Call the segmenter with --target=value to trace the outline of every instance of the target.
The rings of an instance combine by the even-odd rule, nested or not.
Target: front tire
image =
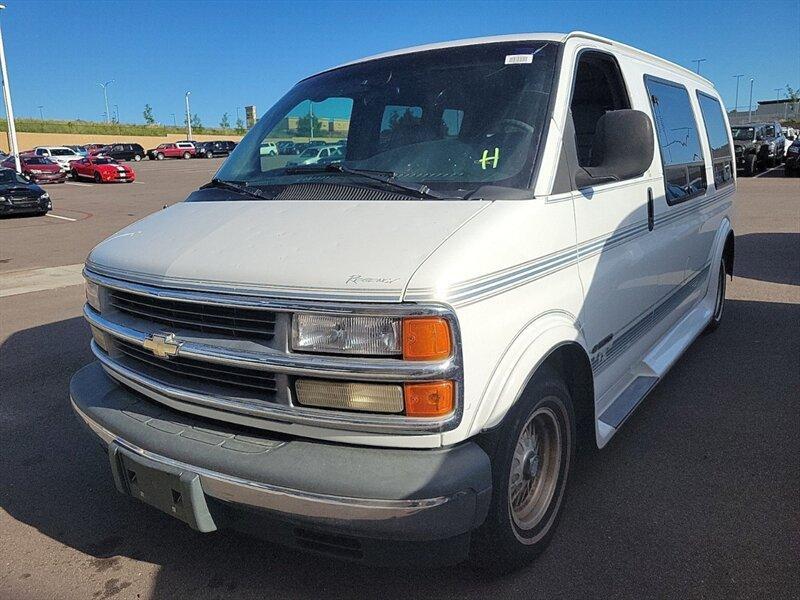
[[[76,170],[73,169],[70,174],[72,179],[76,182],[79,178],[79,176]]]
[[[718,281],[714,311],[711,320],[706,328],[706,332],[714,332],[720,325],[724,310],[726,296],[727,274],[725,259],[722,257],[719,267],[719,271],[717,275]]]
[[[140,162],[142,159],[141,155],[137,154],[136,153],[133,157],[133,160],[136,162]]]
[[[93,178],[94,182],[99,184],[102,183],[102,178],[99,172],[95,172]]]
[[[754,176],[756,171],[756,157],[754,154],[750,154],[745,157],[744,174],[749,177]]]
[[[576,429],[572,401],[566,385],[554,370],[545,365],[537,372],[526,391],[506,417],[497,432],[498,440],[491,457],[493,483],[492,500],[485,522],[475,533],[471,547],[471,557],[477,567],[496,573],[508,573],[531,561],[545,549],[553,535],[560,517],[569,473],[575,454]]]
[[[159,161],[164,160],[165,157],[164,154],[159,152],[156,156],[156,159],[159,160]]]
[[[191,158],[191,154],[188,152],[184,152],[183,155],[183,159],[189,159]]]

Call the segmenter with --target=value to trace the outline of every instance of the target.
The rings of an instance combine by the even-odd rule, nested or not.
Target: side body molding
[[[588,351],[577,317],[565,311],[553,310],[539,315],[527,323],[525,327],[514,337],[496,365],[482,395],[477,412],[471,425],[470,435],[499,424],[510,409],[517,401],[536,370],[555,349],[566,344],[578,344],[588,356]]]

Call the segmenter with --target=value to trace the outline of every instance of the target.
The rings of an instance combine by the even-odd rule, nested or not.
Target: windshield
[[[50,151],[52,156],[75,156],[75,151],[65,148],[59,149],[60,148],[55,148]]]
[[[29,157],[25,157],[23,160],[24,164],[29,165],[45,165],[54,164],[49,159],[42,157],[38,157],[33,156]]]
[[[750,141],[754,139],[755,130],[751,127],[733,127],[732,130],[732,136],[734,140],[746,141]]]
[[[311,173],[286,166],[298,157],[284,154],[264,156],[258,149],[265,143],[298,139],[307,145],[301,156],[317,157],[320,147],[342,141],[346,143],[331,154],[347,168],[384,172],[394,175],[396,181],[424,185],[449,197],[464,197],[484,185],[528,189],[546,121],[559,44],[530,41],[473,45],[413,53],[368,61],[322,73],[299,83],[257,122],[216,175],[218,179],[262,187],[348,180],[348,185],[363,183],[347,173]]]
[[[95,164],[101,165],[106,164],[117,164],[115,160],[111,158],[105,157],[95,157],[92,162]]]
[[[2,169],[0,172],[0,185],[13,184],[29,184],[28,180],[23,177],[14,171],[10,169]]]

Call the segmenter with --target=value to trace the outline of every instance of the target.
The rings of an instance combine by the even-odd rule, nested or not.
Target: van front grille
[[[277,389],[275,374],[260,370],[205,362],[179,356],[168,359],[159,358],[140,346],[117,338],[114,343],[117,350],[123,355],[122,364],[138,372],[164,382],[186,388],[188,383],[196,383],[196,389],[208,391],[208,385],[214,385],[233,388],[239,393],[245,390],[255,391],[258,399],[274,399]]]
[[[276,315],[273,311],[257,309],[196,303],[135,294],[115,289],[108,289],[110,302],[117,310],[135,317],[164,324],[173,329],[187,329],[241,339],[269,340],[274,336]]]

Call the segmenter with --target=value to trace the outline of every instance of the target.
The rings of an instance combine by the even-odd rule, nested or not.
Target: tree
[[[146,124],[151,125],[155,124],[155,119],[153,115],[152,108],[149,104],[146,104],[143,113],[144,119]]]
[[[230,125],[229,116],[227,112],[223,113],[223,114],[219,124],[222,129],[226,130],[230,129]]]
[[[311,136],[312,126],[313,124],[313,131],[314,135],[318,135],[323,131],[317,117],[303,116],[298,119],[297,134],[300,136]]]
[[[792,104],[800,102],[800,90],[793,88],[787,84],[786,86],[787,94],[788,98]]]
[[[200,119],[197,113],[196,113],[192,116],[191,125],[192,123],[192,128],[197,131],[202,131],[203,127]]]
[[[236,121],[235,129],[236,133],[241,135],[245,133],[245,124],[242,118],[239,116]]]

